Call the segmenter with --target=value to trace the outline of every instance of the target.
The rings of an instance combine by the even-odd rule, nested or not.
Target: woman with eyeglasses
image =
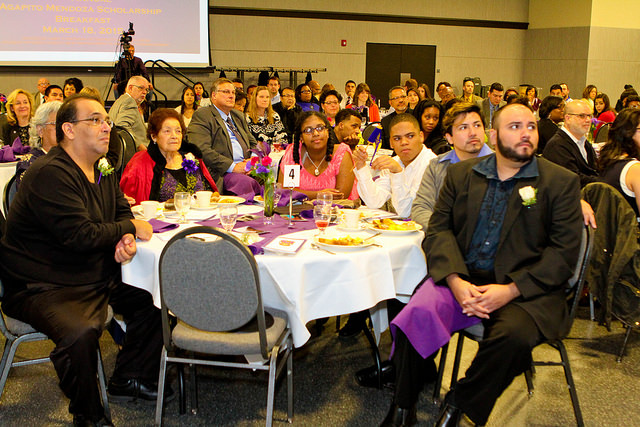
[[[294,190],[304,193],[311,199],[317,198],[317,193],[321,191],[328,191],[334,193],[335,198],[347,197],[352,200],[359,198],[354,182],[355,178],[353,171],[354,167],[349,146],[343,143],[338,143],[334,133],[330,129],[330,125],[324,114],[313,111],[309,111],[302,114],[295,127],[293,143],[288,146],[280,163],[279,183],[283,182],[284,166],[297,164],[301,166],[300,181],[300,187]]]
[[[56,137],[56,115],[62,104],[60,101],[51,101],[40,105],[35,114],[31,120],[29,129],[31,150],[25,156],[16,166],[16,175],[17,185],[19,185],[23,174],[36,159],[48,153],[51,148],[58,145]]]
[[[319,100],[325,115],[327,119],[330,123],[332,127],[335,127],[335,118],[337,114],[340,110],[340,104],[342,100],[342,96],[334,89],[331,90],[323,91],[321,95]]]
[[[246,117],[249,130],[256,140],[265,142],[277,149],[288,143],[288,135],[279,115],[273,109],[271,103],[271,94],[266,86],[258,86],[250,100],[247,108]]]
[[[295,99],[298,106],[300,106],[303,112],[310,111],[320,111],[320,106],[312,101],[312,93],[310,87],[306,84],[301,84],[296,87],[295,92]]]
[[[195,92],[193,88],[187,86],[183,89],[181,99],[181,105],[180,105],[174,109],[180,113],[182,117],[186,127],[188,127],[194,112],[198,109],[198,105],[196,102],[196,96]]]
[[[598,167],[603,181],[617,189],[624,197],[633,209],[637,217],[640,216],[640,200],[636,195],[640,190],[640,109],[624,109],[617,116],[608,133],[608,140],[601,149],[598,161]]]
[[[363,126],[373,122],[378,122],[381,120],[379,111],[377,106],[373,101],[371,95],[371,91],[369,87],[366,83],[360,83],[356,88],[352,104],[347,105],[345,108],[350,108],[359,111],[363,118]]]
[[[7,145],[12,145],[17,138],[23,146],[29,146],[29,124],[34,112],[34,102],[33,97],[30,93],[23,89],[16,89],[11,92],[7,98],[7,114],[0,116],[0,136],[2,144]]]
[[[175,192],[189,192],[193,194],[197,191],[206,190],[218,191],[216,185],[203,161],[201,152],[196,146],[185,141],[186,129],[181,115],[173,109],[167,108],[159,108],[150,115],[148,126],[148,135],[151,140],[147,150],[138,152],[134,155],[125,168],[120,183],[120,187],[124,193],[134,198],[136,205],[145,200],[152,200],[163,202],[173,198]]]

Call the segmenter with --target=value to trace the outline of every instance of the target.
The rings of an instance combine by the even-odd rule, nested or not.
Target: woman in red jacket
[[[202,154],[196,146],[183,141],[183,137],[186,133],[186,128],[180,114],[175,109],[161,108],[153,112],[149,119],[148,128],[148,135],[151,141],[147,150],[136,153],[127,165],[120,182],[120,187],[125,194],[134,198],[137,204],[145,200],[154,200],[162,202],[173,198],[176,191],[193,193],[202,190],[218,191],[214,181],[201,158]]]

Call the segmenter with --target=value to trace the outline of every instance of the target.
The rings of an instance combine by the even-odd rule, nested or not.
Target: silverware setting
[[[311,247],[314,249],[318,250],[323,251],[329,254],[336,255],[335,253],[323,248],[319,246],[314,243],[311,243]]]

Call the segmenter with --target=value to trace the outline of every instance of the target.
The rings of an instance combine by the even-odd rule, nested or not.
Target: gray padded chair
[[[28,360],[14,361],[14,357],[17,349],[20,344],[26,342],[42,341],[50,339],[44,334],[37,331],[29,324],[7,316],[0,309],[0,331],[5,338],[4,349],[0,363],[0,397],[1,397],[11,368],[36,364],[50,361],[49,356]],[[107,395],[106,381],[100,348],[98,346],[97,353],[97,374],[102,402],[104,410],[105,417],[110,420],[111,416]],[[110,306],[106,324],[110,322],[113,314]],[[2,297],[4,292],[2,283],[0,281],[0,297]]]
[[[155,421],[156,426],[162,423],[164,391],[167,362],[195,365],[205,365],[269,371],[266,425],[272,425],[275,381],[287,363],[288,418],[290,422],[293,414],[292,339],[286,314],[277,310],[263,308],[257,263],[251,252],[236,238],[212,227],[195,227],[180,232],[169,241],[161,254],[159,270],[164,343],[161,360]],[[212,355],[232,355],[261,354],[268,364],[235,363],[195,357],[193,353]],[[169,310],[177,319],[177,325],[171,330]],[[196,390],[194,370],[191,368],[192,392]],[[192,412],[196,413],[197,397],[192,396]],[[196,233],[206,238],[189,238]]]
[[[578,304],[584,284],[585,273],[590,260],[593,243],[594,232],[591,227],[584,227],[582,237],[578,261],[573,275],[567,283],[566,294],[569,311],[569,320],[567,328],[559,339],[544,341],[540,344],[547,344],[559,351],[561,362],[547,362],[533,361],[531,370],[526,371],[525,375],[529,396],[532,397],[534,388],[532,378],[534,366],[560,366],[564,368],[565,377],[572,402],[577,425],[584,426],[582,415],[566,349],[562,341],[569,333],[578,308]],[[458,338],[451,379],[450,389],[454,388],[457,381],[460,362],[465,337],[478,342],[482,340],[484,331],[483,325],[480,323],[458,332]],[[444,369],[446,363],[448,344],[442,347],[438,371],[433,397],[434,402],[439,402]]]

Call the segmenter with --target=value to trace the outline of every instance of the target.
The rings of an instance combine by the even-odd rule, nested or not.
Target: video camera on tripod
[[[122,57],[129,60],[134,59],[130,51],[131,44],[130,43],[132,40],[132,36],[135,35],[135,31],[133,27],[133,23],[129,21],[129,27],[127,31],[123,31],[122,35],[120,37],[119,42],[121,47]]]

